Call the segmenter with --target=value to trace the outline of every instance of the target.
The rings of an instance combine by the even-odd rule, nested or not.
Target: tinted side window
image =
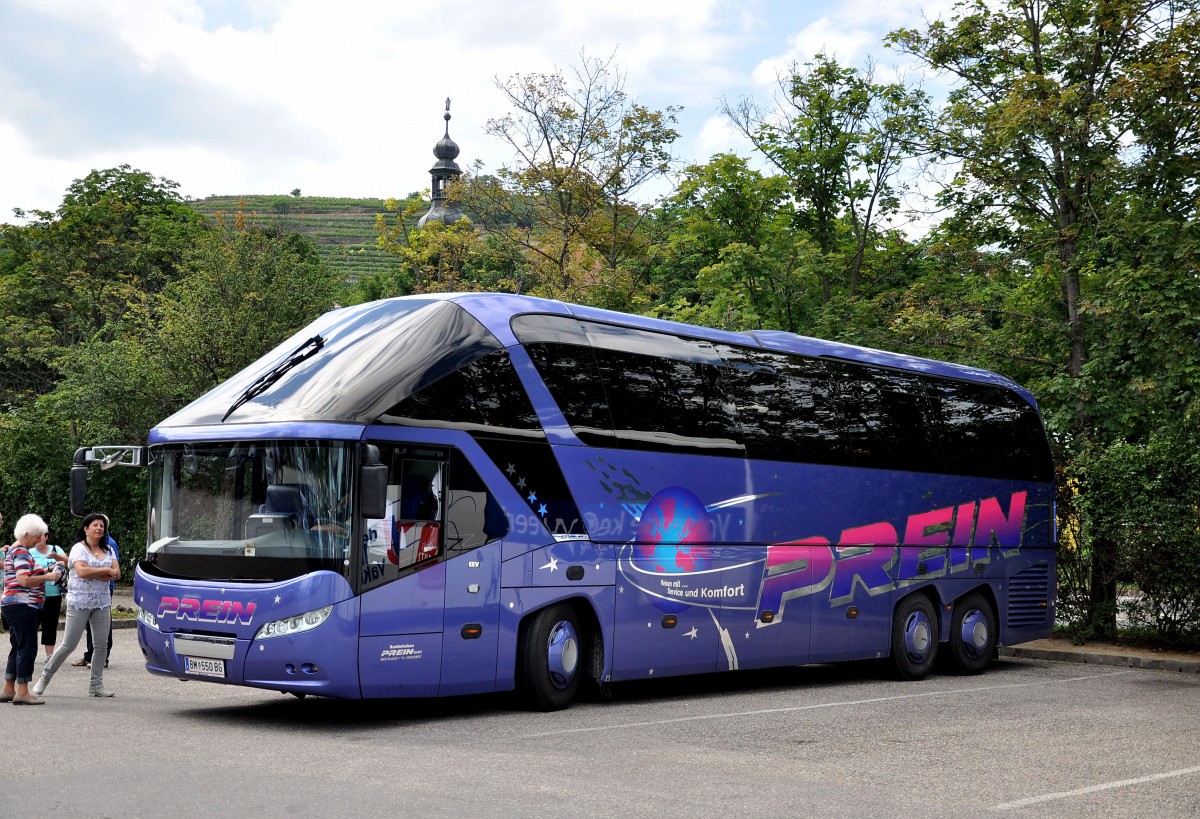
[[[616,446],[607,400],[591,346],[549,342],[524,345],[539,373],[576,436],[587,445],[611,447]]]
[[[453,554],[471,550],[504,536],[508,530],[507,521],[500,506],[489,489],[465,457],[457,450],[451,450],[444,495],[445,543],[447,551]]]
[[[476,436],[476,441],[525,502],[528,512],[509,522],[510,530],[519,535],[534,532],[543,533],[547,531],[554,535],[587,537],[586,527],[549,443],[542,441],[523,441]]]
[[[611,447],[616,446],[607,400],[587,334],[575,318],[567,316],[528,314],[514,317],[511,323],[512,329],[529,354],[545,384],[577,437],[587,445]]]
[[[831,362],[830,368],[835,380],[842,410],[846,441],[854,465],[860,467],[908,471],[939,472],[944,470],[936,440],[932,434],[933,418],[923,392],[921,380],[909,374],[879,368]]]
[[[512,325],[575,433],[586,444],[634,449],[742,457],[743,451],[733,400],[726,394],[724,366],[713,344],[676,335],[559,316],[525,315],[514,318]]]
[[[379,418],[379,423],[392,424],[435,421],[444,426],[473,430],[541,430],[540,423],[507,353],[500,351],[472,361],[424,388],[400,402]]]
[[[674,359],[609,349],[595,349],[595,353],[619,444],[622,448],[733,456],[740,457],[743,453],[732,401],[725,393],[720,366],[701,362]]]
[[[726,383],[735,403],[748,457],[764,459],[829,464],[842,464],[848,461],[842,444],[839,414],[823,363],[803,357],[743,348],[723,347],[720,351],[728,366]]]
[[[937,380],[928,383],[929,394],[940,415],[945,453],[950,471],[958,474],[1050,482],[1053,477],[1053,467],[1045,434],[1038,413],[1018,395],[1007,390],[986,385]]]

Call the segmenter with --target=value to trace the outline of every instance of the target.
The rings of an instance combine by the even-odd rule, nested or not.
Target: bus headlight
[[[156,617],[148,610],[138,607],[137,612],[137,621],[157,630],[158,630],[158,625]]]
[[[324,623],[330,617],[333,607],[327,606],[322,608],[299,615],[270,622],[263,625],[255,635],[255,639],[263,639],[275,637],[292,635],[313,629]]]

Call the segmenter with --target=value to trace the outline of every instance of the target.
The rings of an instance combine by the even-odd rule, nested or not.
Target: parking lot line
[[[524,735],[524,740],[553,736],[629,729],[699,721],[794,712],[944,696],[958,694],[971,694],[989,691],[1035,687],[1098,679],[1134,673],[1134,669],[1025,683],[1014,683],[977,687],[969,687],[848,701],[835,701],[805,705],[691,716],[548,731]]]
[[[1081,788],[1070,791],[1059,792],[1030,797],[1015,801],[994,806],[993,810],[1007,810],[1020,808],[1044,802],[1076,796],[1149,782],[1193,774],[1200,773],[1200,765],[1189,768],[1153,774],[1131,779],[1115,781]]]

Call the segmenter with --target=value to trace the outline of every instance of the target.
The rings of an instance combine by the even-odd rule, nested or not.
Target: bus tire
[[[997,640],[997,624],[994,609],[985,596],[977,592],[971,592],[955,602],[949,630],[949,658],[951,670],[961,674],[977,674],[984,670],[994,656]]]
[[[921,680],[929,673],[936,659],[938,646],[938,630],[936,612],[932,603],[922,594],[913,594],[901,601],[895,612],[892,629],[891,656],[893,671],[898,679],[908,681]]]
[[[582,665],[583,655],[578,618],[574,610],[567,604],[557,604],[538,612],[526,626],[522,636],[519,660],[525,697],[531,706],[543,711],[561,710],[569,705],[577,694],[584,671]]]

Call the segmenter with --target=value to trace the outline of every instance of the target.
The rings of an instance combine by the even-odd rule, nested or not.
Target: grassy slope
[[[377,214],[386,213],[383,199],[367,199],[270,195],[242,195],[238,196],[211,196],[203,199],[191,200],[188,204],[203,214],[214,217],[219,214],[225,219],[233,219],[239,211],[259,225],[277,225],[285,230],[298,232],[312,239],[323,259],[332,267],[342,272],[345,279],[352,281],[375,272],[396,267],[396,259],[380,250],[376,244],[375,221]]]

